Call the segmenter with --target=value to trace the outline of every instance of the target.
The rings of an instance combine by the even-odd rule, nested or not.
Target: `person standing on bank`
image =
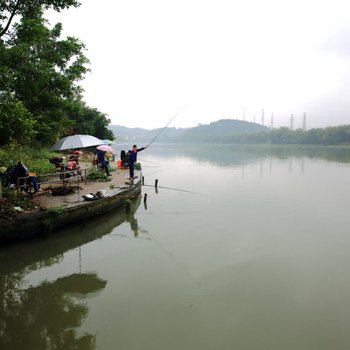
[[[129,154],[129,164],[130,180],[132,181],[134,178],[134,165],[136,161],[137,163],[137,153],[142,151],[146,149],[148,146],[143,147],[138,149],[137,146],[138,145],[133,145],[133,147]]]

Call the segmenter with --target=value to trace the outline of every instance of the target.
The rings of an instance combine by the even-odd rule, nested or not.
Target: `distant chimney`
[[[290,120],[290,130],[293,130],[294,128],[294,119],[293,115],[291,115]]]
[[[271,120],[270,127],[272,130],[274,126],[274,117],[272,112],[271,116]]]
[[[304,113],[303,117],[303,121],[302,128],[305,132],[307,128],[306,116],[306,113]]]

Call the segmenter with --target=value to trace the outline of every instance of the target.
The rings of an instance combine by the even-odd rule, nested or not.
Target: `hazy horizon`
[[[348,124],[350,112],[350,49],[350,3],[343,0],[326,1],[306,0],[283,1],[267,0],[263,2],[256,0],[243,1],[222,0],[202,2],[198,0],[180,0],[175,3],[159,0],[124,2],[117,0],[101,0],[97,2],[82,0],[81,7],[57,14],[50,11],[47,16],[51,23],[63,22],[64,35],[76,36],[86,44],[91,71],[82,83],[86,103],[108,115],[113,124],[134,126],[150,129],[163,127],[184,104],[184,109],[171,126],[178,127],[191,127],[199,123],[206,124],[219,119],[230,118],[261,122],[263,108],[265,125],[270,127],[272,113],[274,127],[288,126],[293,114],[295,128],[301,127],[304,113],[307,117],[307,127],[312,128]]]
[[[244,120],[233,118],[224,118],[220,119],[214,120],[204,123],[200,123],[197,125],[181,127],[170,125],[166,127],[169,128],[184,129],[196,127],[202,125],[208,125],[212,123],[215,123],[222,120],[233,120],[244,121],[250,123],[255,123],[253,122],[255,121]],[[149,131],[157,129],[161,129],[165,127],[164,125],[162,126],[151,128],[144,127],[138,126],[132,126],[124,125],[116,123],[110,123],[109,126],[116,126],[128,128],[130,129],[137,128],[143,129]],[[327,125],[319,127],[306,127],[306,131],[312,128],[324,128],[338,126],[343,126],[350,125],[350,120],[349,122],[337,125]],[[288,127],[289,129],[290,125],[290,119],[289,122],[285,125],[274,126],[273,128],[278,129],[276,128],[283,127]],[[294,130],[298,129],[302,129],[302,125],[295,125],[295,122],[293,128]],[[264,126],[265,126],[270,129],[270,125],[265,124]],[[261,123],[257,122],[255,122],[256,124],[261,125],[263,125]]]

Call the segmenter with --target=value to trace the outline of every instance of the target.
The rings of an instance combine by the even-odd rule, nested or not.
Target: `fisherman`
[[[138,149],[137,146],[138,145],[133,145],[133,147],[132,149],[129,153],[129,170],[130,174],[129,176],[131,181],[133,181],[134,177],[134,165],[137,160],[137,153],[147,149],[148,146],[143,147]]]
[[[97,157],[98,161],[101,165],[104,170],[105,170],[107,176],[112,176],[109,171],[109,166],[108,168],[109,163],[105,158],[106,152],[104,151],[98,150],[97,153]]]

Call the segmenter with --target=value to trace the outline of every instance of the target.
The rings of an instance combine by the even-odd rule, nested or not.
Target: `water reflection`
[[[345,349],[350,340],[346,332],[350,314],[347,299],[350,289],[348,252],[350,248],[348,207],[350,168],[324,161],[322,151],[311,154],[296,151],[285,157],[287,150],[280,150],[279,157],[264,151],[225,146],[228,153],[216,158],[218,147],[204,145],[195,150],[158,145],[141,156],[140,162],[161,167],[144,168],[144,174],[151,186],[142,188],[149,193],[148,202],[140,207],[141,197],[126,212],[111,214],[69,228],[50,237],[0,249],[0,271],[3,276],[0,292],[2,298],[0,336],[6,335],[0,346],[6,349],[13,347],[15,330],[36,348],[48,348],[149,349],[268,349],[273,350],[298,348],[302,350]],[[162,170],[158,196],[150,174],[155,170]],[[83,269],[76,266],[78,250],[82,244]],[[31,313],[36,324],[27,330],[26,323]],[[330,156],[331,160],[346,158],[342,150],[338,156]],[[73,274],[80,270],[97,272],[92,274]],[[43,312],[52,302],[55,312]],[[90,293],[100,293],[98,298],[92,298]],[[251,152],[251,156],[243,157],[244,152]],[[23,320],[18,320],[20,312],[24,315]],[[29,330],[37,339],[31,340]],[[87,280],[97,280],[91,286]],[[6,292],[14,296],[5,299]],[[22,341],[17,348],[25,346]]]
[[[249,164],[263,158],[271,158],[282,159],[295,158],[325,159],[323,160],[345,163],[350,163],[350,156],[349,147],[343,146],[332,147],[326,146],[292,146],[258,145],[209,145],[205,144],[201,145],[165,145],[157,144],[152,146],[151,153],[161,158],[172,159],[180,157],[187,157],[192,158],[200,162],[209,162],[220,166]]]
[[[105,288],[107,281],[102,279],[95,273],[80,273],[73,273],[48,282],[45,278],[36,286],[27,286],[27,277],[29,273],[50,267],[63,261],[66,252],[79,248],[79,259],[81,258],[80,247],[105,235],[124,222],[129,222],[136,238],[139,232],[138,224],[134,215],[141,202],[141,198],[137,198],[125,209],[114,211],[82,223],[78,223],[57,231],[46,239],[34,239],[1,247],[0,254],[0,296],[1,300],[0,313],[0,349],[95,349],[96,334],[79,334],[77,330],[88,315],[89,311],[87,304],[83,301],[92,293],[99,293]]]
[[[33,271],[41,268],[51,266],[62,261],[63,254],[68,251],[100,238],[109,233],[116,227],[126,221],[131,222],[141,202],[141,197],[138,197],[129,203],[128,209],[115,210],[83,222],[73,224],[68,227],[63,228],[56,231],[46,239],[36,238],[19,243],[17,242],[1,247],[0,254],[0,274],[5,275],[11,273],[15,273],[23,269],[27,272]],[[134,229],[136,224],[133,224]]]
[[[88,313],[88,307],[76,297],[85,297],[89,293],[96,293],[105,288],[107,282],[99,278],[94,273],[84,274],[74,274],[59,278],[52,282],[45,281],[34,287],[32,286],[26,289],[22,289],[23,274],[19,273],[1,277],[0,290],[2,300],[0,311],[0,349],[82,349],[86,350],[95,348],[95,335],[90,334],[78,335],[75,329],[81,325]]]
[[[134,213],[129,213],[126,218],[126,221],[130,223],[130,227],[133,232],[135,237],[138,237],[139,233],[139,228],[137,220],[134,215]]]

